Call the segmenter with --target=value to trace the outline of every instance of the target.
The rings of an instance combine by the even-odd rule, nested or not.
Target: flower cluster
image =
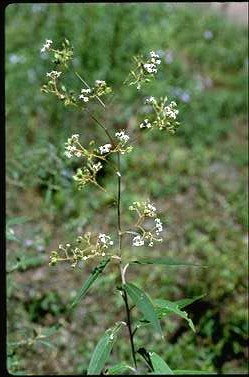
[[[95,83],[94,87],[90,88],[91,87],[81,89],[81,94],[79,95],[79,99],[85,103],[90,102],[88,101],[97,97],[101,97],[102,95],[107,94],[111,92],[111,88],[107,86],[106,82],[103,80],[96,80]]]
[[[173,101],[166,105],[167,97],[163,98],[158,102],[154,97],[150,97],[145,100],[145,104],[149,104],[152,108],[153,112],[151,119],[147,119],[147,118],[140,123],[139,127],[142,128],[152,129],[157,128],[160,130],[164,129],[170,133],[174,134],[179,126],[180,124],[176,119],[179,112],[177,108],[177,104]]]
[[[47,51],[48,49],[49,51],[53,42],[52,40],[48,39],[46,39],[45,43],[41,49],[40,52],[43,53]]]
[[[141,217],[155,217],[156,215],[156,211],[157,211],[156,207],[147,200],[148,201],[140,202],[137,201],[133,203],[130,207],[129,205],[129,210],[134,211],[136,211],[139,215]]]
[[[117,137],[118,142],[114,150],[114,152],[119,152],[122,154],[128,153],[132,151],[133,149],[133,147],[129,145],[130,146],[126,146],[127,142],[129,141],[130,137],[124,130],[119,131],[121,132],[116,132],[115,135],[116,139]]]
[[[59,72],[55,70],[51,70],[53,71],[46,73],[46,76],[53,80],[55,80],[60,77],[60,76],[62,72]]]
[[[127,143],[130,138],[129,135],[126,134],[124,130],[123,130],[119,132],[114,133],[116,134],[115,135],[123,145]]]
[[[134,202],[130,207],[129,205],[129,210],[137,212],[138,218],[137,222],[135,226],[140,233],[139,233],[133,238],[132,243],[133,246],[142,246],[147,243],[150,248],[154,245],[154,242],[162,242],[162,238],[159,238],[160,233],[163,231],[163,225],[161,221],[157,216],[157,210],[155,206],[147,200],[148,201],[142,202]],[[145,228],[145,224],[146,218],[154,218],[154,224],[151,228],[151,221],[150,224],[150,228],[149,230]]]
[[[104,145],[99,147],[99,152],[100,150],[101,155],[108,153],[111,151],[112,145],[108,143]]]
[[[90,160],[87,164],[87,165],[82,168],[78,168],[75,175],[73,176],[73,180],[76,182],[78,190],[81,190],[86,184],[91,183],[95,184],[99,187],[102,187],[97,183],[96,179],[97,173],[101,170],[103,166],[100,162],[94,163],[94,162]]]
[[[52,252],[50,258],[50,265],[54,265],[60,261],[69,261],[72,267],[76,267],[77,263],[81,261],[85,261],[92,258],[99,257],[109,257],[119,259],[121,258],[115,255],[111,249],[114,244],[112,237],[104,233],[94,234],[88,232],[83,235],[77,237],[76,241],[72,244],[67,243],[66,245],[60,244],[59,243],[58,250]]]
[[[149,51],[149,56],[147,59],[142,56],[139,56],[134,58],[136,66],[135,67],[130,73],[129,78],[128,76],[129,85],[136,85],[138,90],[141,88],[141,84],[146,83],[144,82],[149,82],[151,78],[153,78],[158,71],[158,66],[160,65],[161,61],[160,56],[153,51]]]
[[[157,73],[158,68],[157,67],[161,62],[160,58],[159,60],[159,55],[158,55],[153,51],[150,52],[150,57],[146,63],[144,65],[143,63],[143,68],[144,68],[146,72],[150,74]]]
[[[79,134],[75,134],[70,137],[72,138],[68,138],[67,142],[65,144],[65,153],[66,157],[71,158],[74,156],[77,157],[81,157],[83,154],[82,148],[79,142]]]

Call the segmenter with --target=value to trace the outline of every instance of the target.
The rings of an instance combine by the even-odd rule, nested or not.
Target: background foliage
[[[11,4],[6,9],[6,86],[7,228],[8,248],[7,252],[8,316],[8,368],[11,373],[85,373],[94,347],[101,334],[120,317],[122,303],[114,289],[117,272],[109,267],[87,297],[71,316],[64,315],[66,306],[93,266],[89,264],[73,272],[68,266],[48,267],[49,251],[59,243],[74,238],[76,233],[93,228],[104,231],[114,226],[113,208],[105,195],[89,187],[78,193],[70,178],[76,166],[63,157],[63,144],[72,133],[81,133],[86,142],[94,138],[101,141],[103,136],[86,115],[74,112],[40,91],[49,62],[40,56],[40,50],[46,38],[59,42],[66,37],[73,44],[75,52],[74,66],[90,83],[97,79],[106,80],[120,95],[104,116],[109,127],[134,129],[142,117],[139,110],[143,96],[150,92],[157,96],[166,94],[178,103],[182,126],[174,137],[160,134],[151,136],[141,135],[136,148],[124,161],[125,176],[123,208],[127,208],[131,201],[148,196],[156,203],[167,226],[164,244],[149,252],[156,256],[176,256],[209,265],[205,271],[144,266],[133,266],[128,274],[154,297],[162,297],[173,300],[206,293],[205,298],[187,308],[197,329],[195,336],[183,321],[173,316],[162,322],[167,341],[166,347],[146,329],[141,332],[138,345],[145,339],[158,354],[174,369],[200,369],[225,373],[237,372],[246,373],[246,335],[247,327],[246,306],[247,194],[246,190],[248,157],[247,150],[247,79],[248,69],[246,28],[232,24],[211,12],[203,11],[193,4],[175,5],[165,4]],[[158,79],[138,95],[135,89],[123,89],[121,85],[129,70],[132,55],[151,50],[159,51],[163,61]],[[128,342],[121,341],[116,343],[109,364],[130,359]],[[110,177],[110,172],[106,169],[101,179],[110,190],[115,189]],[[126,252],[148,256],[148,250],[127,249]],[[47,339],[36,337],[39,330]],[[58,330],[52,327],[58,323],[63,326]],[[129,221],[129,215],[125,214],[124,221]]]

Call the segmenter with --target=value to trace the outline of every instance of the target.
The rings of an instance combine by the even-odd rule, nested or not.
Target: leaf
[[[132,261],[128,264],[155,264],[159,265],[178,266],[185,266],[204,267],[202,268],[208,267],[202,265],[196,264],[189,262],[181,261],[170,258],[140,258],[142,259]]]
[[[195,296],[192,298],[187,298],[175,301],[175,303],[180,307],[178,308],[183,308],[202,298],[207,295],[205,294],[203,294],[199,296]]]
[[[143,314],[146,320],[148,320],[155,329],[163,337],[161,326],[156,313],[152,302],[145,292],[133,284],[129,283],[125,283],[127,284],[124,284],[124,288],[128,295],[129,295],[133,302],[139,309]]]
[[[80,290],[79,290],[78,294],[71,304],[69,305],[69,309],[70,309],[74,308],[85,295],[86,293],[94,282],[103,271],[107,264],[109,263],[110,259],[111,258],[109,258],[100,262],[100,264],[92,271],[90,276],[88,278],[84,283]]]
[[[122,374],[128,370],[134,371],[134,368],[124,363],[119,363],[121,364],[117,364],[109,368],[108,367],[107,374],[110,375],[120,375]]]
[[[44,345],[49,348],[56,349],[56,348],[53,344],[49,342],[44,340],[39,339],[36,341]]]
[[[200,374],[198,375],[207,374],[217,374],[214,372],[203,371],[187,370],[173,370],[173,373],[177,375],[182,375],[186,374],[195,375]]]
[[[169,374],[173,375],[174,374],[173,372],[163,359],[156,353],[154,352],[149,352],[149,354],[152,364],[154,371],[157,374]]]
[[[163,318],[163,317],[171,312],[176,314],[187,321],[191,329],[195,332],[195,330],[194,325],[192,321],[188,316],[187,312],[181,310],[179,304],[176,303],[178,302],[174,302],[167,300],[159,299],[155,299],[157,300],[154,300],[154,303],[157,308],[157,314],[159,318]]]
[[[105,331],[104,335],[101,338],[95,348],[90,361],[87,372],[87,375],[96,375],[100,374],[106,362],[109,357],[115,341],[116,341],[118,331],[120,330],[121,326],[125,324],[124,322],[117,322],[113,327]]]

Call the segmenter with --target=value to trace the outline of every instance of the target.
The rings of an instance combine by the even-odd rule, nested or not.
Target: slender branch
[[[87,109],[85,109],[85,110],[96,123],[103,129],[111,142],[115,147],[116,145],[116,144],[108,130],[92,113]]]
[[[118,171],[117,172],[118,180],[117,201],[117,228],[119,243],[119,253],[121,259],[122,245],[122,238],[123,234],[121,228],[121,179],[122,177],[120,172],[121,168],[120,157],[120,152],[117,152],[117,167]],[[129,331],[129,335],[131,347],[132,356],[135,369],[137,369],[137,366],[135,354],[135,349],[132,332],[131,321],[130,310],[128,304],[128,299],[126,291],[123,288],[121,292],[125,305],[128,331]],[[120,266],[120,271],[122,282],[122,284],[125,284],[125,272],[129,264],[127,264],[122,270],[121,261],[120,259],[119,268]]]
[[[75,71],[74,70],[75,75],[86,85],[89,90],[90,88],[90,87],[84,79]],[[96,97],[97,99],[104,108],[106,107],[103,101],[97,96]]]

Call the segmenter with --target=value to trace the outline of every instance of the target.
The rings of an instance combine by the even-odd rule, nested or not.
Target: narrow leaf
[[[159,265],[178,266],[185,266],[204,267],[208,267],[202,265],[191,263],[193,262],[188,262],[176,260],[171,258],[140,258],[142,259],[132,261],[128,264],[154,264]]]
[[[145,292],[133,284],[129,283],[124,284],[124,288],[132,300],[133,302],[139,309],[143,314],[146,320],[148,320],[155,329],[163,337],[161,326],[156,313],[152,302]]]
[[[183,374],[189,375],[187,374],[192,375],[198,375],[209,374],[213,375],[211,374],[217,374],[214,372],[203,371],[189,370],[173,370],[173,373],[176,375],[185,375]]]
[[[77,295],[71,304],[70,303],[69,309],[70,309],[74,308],[85,295],[86,293],[94,282],[103,271],[107,264],[109,263],[110,259],[111,258],[101,261],[100,263],[91,273],[91,274],[85,282],[79,291]]]
[[[187,321],[191,329],[195,332],[195,330],[194,325],[192,321],[188,316],[187,312],[181,310],[177,302],[173,302],[168,300],[159,299],[155,299],[157,300],[154,300],[154,303],[157,308],[157,314],[159,318],[161,318],[170,313],[170,312],[176,314]]]
[[[185,307],[202,298],[207,295],[205,294],[203,294],[199,296],[195,296],[192,298],[187,298],[175,301],[175,302],[178,306],[180,309]]]
[[[163,359],[157,354],[155,352],[151,352],[149,353],[153,368],[155,373],[158,374],[169,374],[173,375],[174,374],[173,372]]]
[[[124,322],[117,322],[113,327],[105,331],[104,335],[101,338],[96,346],[92,355],[90,363],[88,367],[87,374],[88,375],[99,375],[101,372],[105,364],[109,357],[115,341],[117,337],[117,334],[121,327],[121,326],[125,324]]]
[[[120,375],[129,370],[134,371],[134,368],[124,363],[119,363],[121,364],[117,364],[109,368],[108,367],[107,374],[110,375]]]

